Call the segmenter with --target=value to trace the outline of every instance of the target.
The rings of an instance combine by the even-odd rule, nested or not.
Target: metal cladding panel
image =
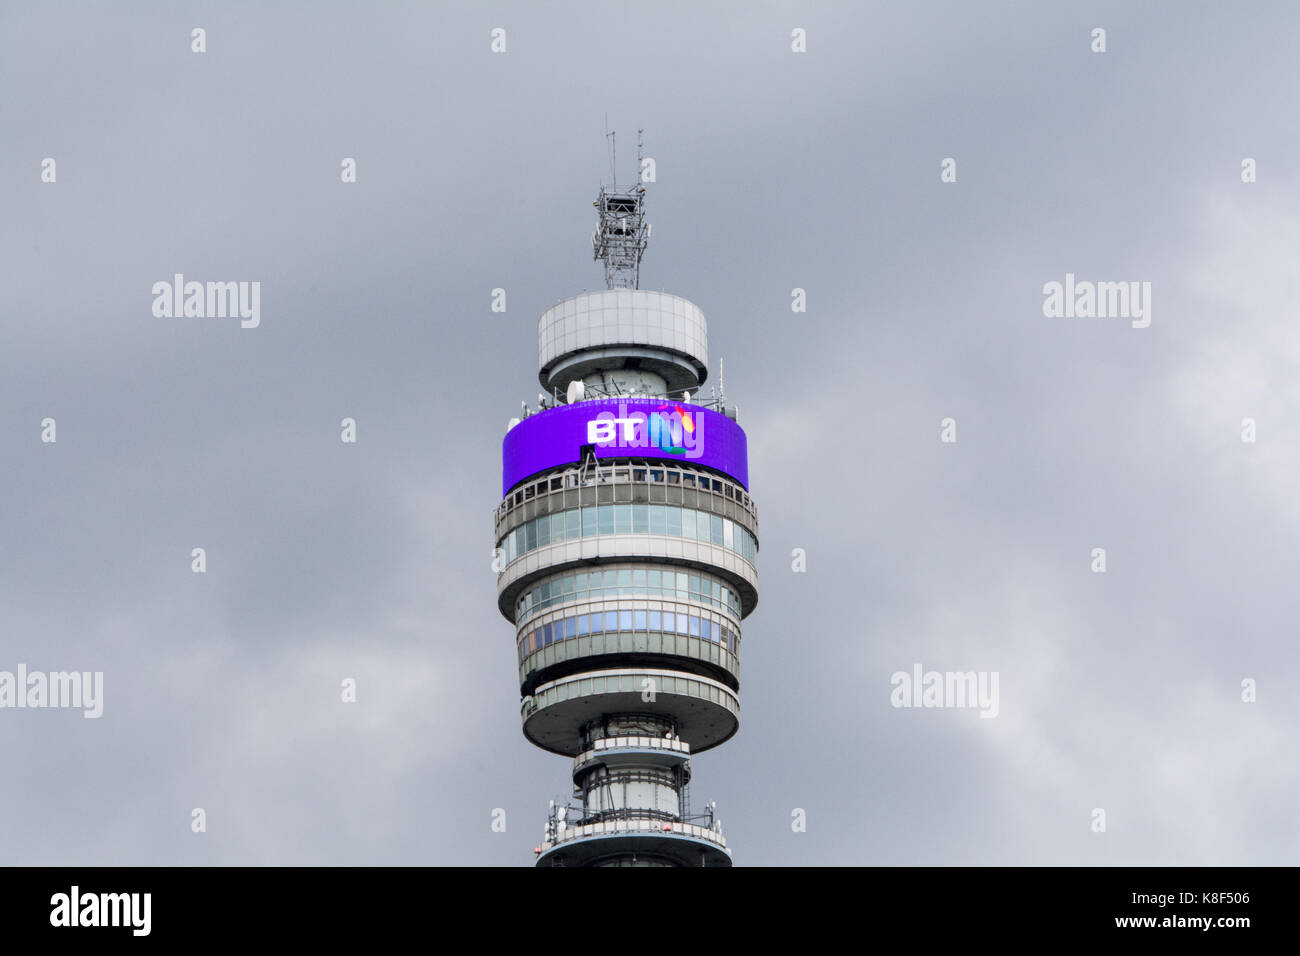
[[[644,290],[619,289],[584,293],[556,304],[541,315],[538,322],[539,369],[544,369],[560,357],[579,350],[624,345],[643,345],[667,348],[692,356],[707,368],[707,322],[701,309],[690,301],[671,294]]]
[[[580,462],[583,445],[594,444],[596,458],[643,458],[695,464],[713,468],[731,477],[748,490],[747,441],[744,431],[735,422],[720,413],[699,406],[655,398],[619,398],[587,401],[556,407],[529,417],[508,431],[502,445],[503,476],[502,485],[503,497],[518,483],[546,469]]]

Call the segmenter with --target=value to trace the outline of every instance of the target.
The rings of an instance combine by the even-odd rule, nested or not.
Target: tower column
[[[644,189],[638,186],[602,188],[592,248],[605,265],[608,290],[575,296],[548,309],[538,321],[539,382],[552,397],[510,424],[503,445],[503,499],[495,514],[499,610],[515,626],[524,736],[545,750],[572,758],[570,798],[553,801],[536,855],[538,866],[611,865],[730,866],[732,860],[712,804],[691,806],[691,756],[727,741],[739,728],[739,665],[742,622],[757,604],[758,519],[748,488],[746,441],[733,409],[698,397],[707,375],[707,327],[702,310],[684,298],[635,288],[649,227],[643,220]]]

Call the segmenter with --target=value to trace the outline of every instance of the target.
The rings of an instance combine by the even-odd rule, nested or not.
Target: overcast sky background
[[[761,535],[759,608],[744,624],[741,733],[694,761],[693,801],[715,800],[737,864],[1295,864],[1300,856],[1296,626],[1300,613],[1300,330],[1298,326],[1300,10],[1278,4],[819,4],[0,4],[0,670],[103,670],[104,717],[57,710],[0,710],[0,864],[531,864],[549,799],[567,794],[568,764],[522,738],[513,630],[497,611],[490,555],[504,422],[536,394],[536,317],[554,301],[604,284],[590,253],[591,201],[608,169],[603,117],[618,133],[621,178],[631,177],[638,126],[657,165],[642,286],[689,297],[709,318],[712,382],[720,359],[748,436]],[[890,707],[890,674],[913,667],[1000,672],[1000,715]],[[151,285],[179,271],[194,280],[260,280],[262,323],[153,317]],[[1153,283],[1152,323],[1043,317],[1041,288],[1065,276]],[[358,444],[339,441],[341,418],[358,420]],[[340,183],[341,158],[357,158],[358,183]],[[191,548],[207,549],[208,573],[190,573]],[[358,703],[340,703],[342,678],[358,680]],[[206,28],[208,53],[190,53],[192,27]],[[942,158],[957,159],[957,183],[939,183]],[[1258,183],[1241,183],[1242,157],[1258,160]],[[1108,573],[1090,572],[1092,548],[1107,548]],[[57,184],[40,183],[42,158],[57,159]],[[807,29],[808,53],[790,52],[792,28]],[[958,443],[940,443],[942,418],[957,420]],[[791,313],[792,288],[807,289],[808,313]],[[807,549],[807,574],[791,573],[791,549]],[[57,444],[39,441],[44,417],[57,419]],[[1241,442],[1242,418],[1257,419],[1258,443]],[[488,50],[496,26],[507,29],[507,54]],[[507,289],[507,313],[489,311],[494,287]],[[191,833],[192,808],[207,810],[207,833]],[[1096,26],[1106,28],[1108,53],[1089,51]],[[1258,681],[1258,702],[1240,701],[1242,679]],[[1107,833],[1091,832],[1092,808],[1106,809]],[[791,832],[792,809],[807,811],[807,833]]]

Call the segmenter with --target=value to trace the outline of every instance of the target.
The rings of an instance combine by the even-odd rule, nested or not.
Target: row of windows
[[[738,593],[719,580],[706,575],[653,568],[621,567],[567,574],[549,579],[522,594],[516,605],[516,623],[521,624],[534,614],[556,604],[625,596],[667,597],[709,603],[739,618],[741,614],[741,602]]]
[[[740,503],[753,515],[754,509],[752,501],[741,486],[708,474],[687,469],[679,470],[642,464],[619,463],[607,464],[597,460],[596,467],[583,478],[581,470],[572,470],[560,475],[554,475],[516,489],[506,497],[497,510],[498,520],[504,517],[512,508],[549,492],[598,484],[633,482],[661,483],[715,492]]]
[[[618,632],[649,632],[674,633],[710,640],[735,653],[739,653],[739,634],[728,626],[710,618],[687,613],[653,610],[620,610],[590,613],[563,618],[541,625],[523,635],[518,644],[521,659],[553,642],[595,633]]]
[[[729,519],[706,511],[670,505],[640,504],[605,504],[578,508],[539,517],[521,525],[499,542],[505,564],[534,549],[563,541],[600,535],[648,533],[684,537],[725,547],[738,553],[752,564],[756,563],[757,543],[748,530]]]

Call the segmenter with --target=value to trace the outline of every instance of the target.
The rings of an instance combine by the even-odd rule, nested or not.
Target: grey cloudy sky
[[[531,864],[548,799],[564,794],[569,762],[536,750],[520,734],[513,629],[497,612],[490,552],[504,421],[537,394],[535,318],[555,300],[604,284],[588,250],[607,114],[628,174],[638,126],[658,167],[648,206],[655,230],[641,280],[699,303],[748,436],[761,535],[759,609],[746,621],[739,736],[695,760],[694,800],[715,799],[737,863],[1294,864],[1299,856],[1296,685],[1300,509],[1299,126],[1295,102],[1300,14],[1291,4],[647,4],[19,4],[0,5],[0,666],[104,671],[104,713],[0,709],[0,862],[27,864]],[[890,707],[890,674],[914,666],[1000,673],[1000,715]],[[262,282],[261,323],[153,317],[151,285],[174,275]],[[1044,318],[1042,286],[1065,277],[1152,282],[1152,320]],[[358,444],[339,442],[341,418],[358,420]],[[341,158],[357,158],[358,183],[339,182]],[[342,678],[358,680],[357,705],[339,702]],[[207,549],[208,573],[190,573],[191,548]],[[208,53],[190,53],[192,27],[206,28]],[[939,183],[942,158],[957,159],[958,182]],[[507,29],[508,53],[488,51],[495,26]],[[808,53],[790,52],[792,28],[807,29]],[[1257,159],[1258,183],[1241,183],[1242,158]],[[56,158],[57,183],[40,182],[42,158]],[[791,313],[793,287],[807,289],[808,312]],[[39,440],[44,417],[57,419],[57,444]],[[1107,574],[1089,570],[1094,547],[1107,549]],[[508,312],[489,311],[494,287],[507,289]],[[207,833],[190,832],[193,807],[207,810]],[[791,573],[791,549],[806,549],[807,573]],[[957,420],[957,443],[939,441],[944,417]],[[1088,49],[1097,26],[1108,30],[1105,55]],[[1107,810],[1107,833],[1091,832],[1092,808]],[[1241,702],[1242,679],[1258,681],[1258,702]],[[1242,418],[1258,422],[1258,442],[1242,443]],[[807,833],[791,832],[791,809],[807,811]],[[495,807],[507,810],[506,833],[490,832]]]

